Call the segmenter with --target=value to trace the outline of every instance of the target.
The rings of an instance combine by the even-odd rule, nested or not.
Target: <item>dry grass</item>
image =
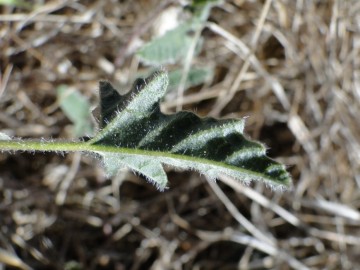
[[[186,92],[181,105],[200,114],[221,117],[247,116],[247,133],[269,145],[269,154],[288,164],[294,179],[293,190],[282,192],[271,191],[258,182],[247,188],[227,177],[216,183],[208,183],[195,173],[168,171],[171,189],[160,194],[142,179],[125,172],[115,179],[106,179],[100,167],[89,157],[72,154],[64,156],[21,153],[14,155],[0,154],[0,263],[25,269],[76,269],[69,266],[78,263],[81,269],[309,269],[359,269],[360,239],[360,127],[359,123],[360,105],[360,1],[311,1],[297,0],[249,1],[233,0],[213,9],[208,27],[203,33],[205,39],[203,52],[192,61],[212,65],[217,69],[212,84]],[[146,70],[133,55],[137,45],[151,38],[151,28],[160,11],[167,7],[162,1],[31,1],[38,5],[32,10],[0,6],[0,69],[1,73],[0,128],[2,132],[21,137],[69,138],[68,122],[56,102],[56,87],[64,83],[77,89],[96,104],[98,80],[105,78],[123,87],[131,83],[139,72]],[[162,105],[165,111],[173,111],[178,104],[170,99]]]

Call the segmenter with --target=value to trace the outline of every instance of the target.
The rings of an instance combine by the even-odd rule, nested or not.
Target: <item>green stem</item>
[[[241,168],[223,163],[218,161],[209,160],[197,157],[188,156],[158,151],[152,151],[140,149],[124,148],[114,146],[106,145],[89,144],[89,142],[74,142],[55,140],[57,141],[31,140],[25,140],[13,139],[11,140],[0,140],[0,152],[9,151],[28,151],[32,152],[36,151],[45,152],[67,152],[110,153],[126,155],[144,156],[153,157],[154,159],[161,158],[159,162],[163,162],[167,164],[172,164],[172,159],[181,160],[194,164],[199,163],[228,169],[231,172],[243,173],[253,177],[260,178],[273,183],[278,183],[282,185],[289,185],[291,180],[290,177],[280,180],[270,177],[269,178],[260,172],[250,170],[246,168]],[[170,162],[165,162],[167,158]]]
[[[124,154],[149,156],[158,157],[165,157],[181,159],[188,160],[195,159],[197,160],[199,158],[190,157],[158,151],[154,151],[139,149],[129,148],[125,148],[107,145],[103,145],[91,144],[90,145],[91,141],[85,142],[76,142],[56,140],[51,141],[39,140],[28,140],[13,139],[9,140],[0,140],[0,152],[9,151],[28,151],[32,152],[36,151],[41,152],[96,152]]]
[[[25,140],[14,139],[10,140],[0,140],[0,151],[25,151],[54,152],[102,152],[115,153],[130,154],[157,155],[155,154],[161,155],[161,152],[153,154],[154,152],[137,149],[123,148],[111,146],[91,144],[87,142],[75,142],[56,140],[51,141],[39,140]]]
[[[28,151],[32,152],[36,151],[43,152],[104,152],[108,153],[129,154],[133,155],[156,156],[167,156],[175,158],[179,155],[166,153],[158,151],[149,151],[140,149],[126,148],[116,147],[108,145],[89,144],[89,142],[75,142],[55,140],[51,141],[39,140],[25,140],[13,139],[11,140],[0,140],[0,152],[9,151]]]
[[[90,144],[91,141],[85,142],[75,142],[55,140],[51,141],[39,140],[25,140],[13,139],[11,140],[0,140],[0,152],[9,151],[28,151],[32,152],[36,151],[43,152],[96,152],[124,154],[148,156],[157,157],[165,157],[186,160],[200,161],[217,164],[217,162],[206,160],[199,158],[181,155],[158,151],[153,151],[140,149],[128,148],[117,147],[108,145],[104,145]]]
[[[25,140],[14,139],[10,140],[0,140],[0,151],[34,151],[51,152],[62,151],[66,152],[83,151],[89,151],[88,146],[84,144],[86,143],[80,142],[54,141],[32,140]]]

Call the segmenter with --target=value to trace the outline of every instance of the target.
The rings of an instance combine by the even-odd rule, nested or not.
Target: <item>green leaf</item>
[[[211,179],[216,179],[223,173],[246,183],[252,180],[263,181],[273,186],[288,187],[291,183],[291,179],[284,166],[266,156],[266,149],[262,144],[249,140],[243,135],[244,125],[244,119],[233,119],[217,120],[213,118],[201,118],[190,112],[184,111],[169,115],[165,115],[160,111],[159,102],[165,93],[168,85],[168,77],[166,72],[160,71],[155,73],[146,79],[138,79],[129,93],[122,96],[107,82],[100,82],[101,115],[100,124],[101,129],[97,135],[86,143],[98,146],[96,153],[103,157],[103,163],[109,174],[115,174],[119,168],[126,166],[143,175],[161,190],[167,187],[167,178],[161,164],[167,164],[178,168],[195,170]]]
[[[140,59],[147,64],[156,65],[172,64],[185,57],[190,47],[193,38],[192,34],[199,25],[196,21],[190,20],[192,21],[181,24],[174,29],[167,32],[162,36],[151,41],[141,48],[137,53]]]
[[[200,68],[191,68],[189,71],[187,80],[185,85],[185,89],[201,84],[209,80],[213,77],[213,69],[210,67],[202,67]],[[176,70],[169,73],[169,90],[174,89],[176,89],[179,85],[182,75],[183,70],[179,69],[180,70]]]
[[[81,266],[83,265],[79,262],[73,260],[71,261],[66,262],[64,266],[64,270],[80,270],[85,269]]]
[[[154,65],[174,64],[180,60],[185,60],[187,53],[192,45],[192,42],[196,42],[195,53],[199,52],[201,48],[201,40],[195,33],[202,30],[210,14],[211,8],[216,5],[218,5],[223,1],[219,0],[201,0],[199,1],[193,1],[190,6],[190,8],[193,12],[192,18],[181,24],[174,29],[167,32],[163,35],[154,39],[143,46],[137,53],[140,60],[147,64]]]
[[[25,8],[29,9],[32,8],[32,4],[25,1],[19,0],[0,0],[0,5],[8,5],[12,6]]]
[[[68,118],[72,121],[74,125],[73,132],[75,137],[80,137],[85,135],[89,136],[93,134],[93,126],[91,121],[90,110],[90,105],[87,99],[83,96],[77,91],[71,89],[64,85],[60,85],[57,90],[57,95],[59,104],[62,110]]]
[[[194,16],[195,17],[200,20],[204,22],[208,19],[211,10],[213,6],[220,5],[223,1],[221,0],[193,0],[190,7],[193,10]]]

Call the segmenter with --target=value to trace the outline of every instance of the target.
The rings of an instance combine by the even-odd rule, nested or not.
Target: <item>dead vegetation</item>
[[[199,114],[220,117],[247,117],[247,133],[269,145],[269,154],[288,164],[294,180],[293,189],[283,192],[272,191],[258,183],[246,187],[225,177],[216,183],[209,183],[196,173],[167,171],[171,185],[168,191],[160,193],[143,179],[125,171],[113,179],[105,178],[103,171],[90,157],[73,154],[63,155],[30,153],[0,154],[0,262],[3,268],[42,269],[360,269],[360,127],[358,117],[360,111],[360,1],[307,1],[297,0],[249,1],[233,0],[213,9],[204,36],[203,51],[192,61],[215,66],[216,73],[211,84],[186,91],[181,106]],[[56,89],[61,83],[75,88],[96,104],[98,79],[108,79],[124,89],[142,72],[149,68],[139,63],[134,53],[139,45],[151,39],[158,15],[172,7],[180,7],[178,1],[32,1],[33,9],[0,5],[0,49],[1,93],[0,130],[10,135],[28,138],[71,138],[68,128],[71,124],[61,111],[56,100]],[[164,101],[163,111],[173,112],[178,104],[173,99]]]

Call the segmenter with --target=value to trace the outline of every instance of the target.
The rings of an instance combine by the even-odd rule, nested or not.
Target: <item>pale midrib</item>
[[[83,152],[110,153],[128,155],[135,155],[159,157],[163,159],[167,158],[172,159],[183,160],[189,162],[200,163],[236,171],[240,173],[262,178],[268,180],[273,181],[277,179],[272,179],[261,173],[234,166],[221,162],[201,158],[170,153],[137,149],[124,148],[102,145],[95,145],[82,142],[72,142],[50,141],[20,140],[16,140],[0,140],[0,151],[28,151],[33,152],[37,151],[44,152],[76,152],[78,151]],[[165,160],[163,162],[167,163]]]

